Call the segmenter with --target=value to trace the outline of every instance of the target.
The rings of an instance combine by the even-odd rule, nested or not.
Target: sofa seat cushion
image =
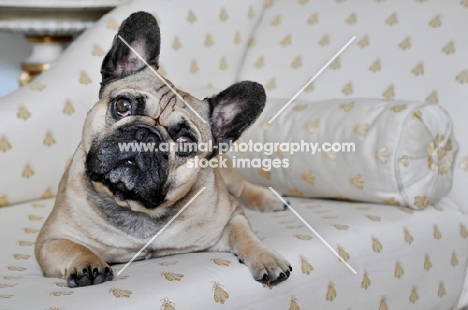
[[[464,285],[468,254],[468,219],[449,199],[442,199],[438,204],[419,211],[366,203],[352,203],[327,200],[290,198],[291,205],[358,273],[353,273],[290,211],[271,213],[246,212],[257,235],[267,244],[283,255],[292,263],[293,271],[291,278],[275,287],[265,286],[253,280],[247,267],[239,263],[234,255],[227,253],[197,253],[171,256],[135,262],[112,281],[96,286],[70,289],[63,279],[44,278],[34,256],[34,241],[41,226],[55,202],[51,199],[0,208],[0,298],[3,309],[83,309],[83,302],[95,309],[147,309],[151,308],[174,309],[360,309],[452,309],[459,301]],[[115,265],[113,270],[118,271],[124,265]]]

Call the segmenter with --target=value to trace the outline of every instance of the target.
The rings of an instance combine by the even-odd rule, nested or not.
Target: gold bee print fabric
[[[459,147],[455,137],[451,118],[442,106],[429,103],[417,103],[409,101],[388,101],[381,99],[339,99],[314,102],[299,100],[270,124],[268,122],[288,101],[279,99],[269,99],[261,117],[240,139],[236,145],[250,141],[272,145],[277,144],[277,151],[263,152],[233,150],[232,155],[239,160],[248,159],[252,161],[256,158],[267,163],[276,160],[288,160],[287,167],[274,168],[266,164],[262,167],[254,168],[240,168],[241,173],[247,178],[257,183],[272,187],[286,195],[309,197],[334,198],[357,201],[367,201],[396,206],[408,206],[419,211],[431,203],[436,203],[449,192],[452,186],[454,163]],[[299,150],[294,150],[291,144],[280,148],[280,144],[285,141],[301,146]]]
[[[278,285],[264,285],[254,280],[247,267],[231,253],[189,253],[134,262],[119,275],[115,274],[124,264],[113,265],[115,276],[113,281],[86,288],[69,288],[64,279],[44,278],[34,256],[34,241],[40,228],[53,206],[53,198],[1,208],[0,213],[0,302],[3,309],[82,309],[84,300],[92,302],[96,308],[117,310],[154,308],[167,310],[180,309],[322,309],[326,310],[343,309],[450,309],[466,296],[463,289],[468,253],[468,219],[453,202],[444,197],[437,205],[430,204],[422,211],[413,211],[407,208],[386,206],[379,204],[300,198],[288,198],[290,204],[329,244],[348,263],[357,271],[356,276],[290,211],[263,213],[245,210],[256,235],[291,262],[293,271],[289,280]]]

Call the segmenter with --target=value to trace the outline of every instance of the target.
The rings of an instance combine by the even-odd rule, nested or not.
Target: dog
[[[249,268],[255,280],[272,284],[287,280],[292,270],[290,262],[262,243],[254,234],[238,200],[258,211],[284,210],[285,206],[267,189],[247,182],[232,168],[188,167],[187,162],[196,156],[209,160],[223,156],[215,148],[206,151],[180,148],[162,152],[120,152],[117,144],[135,141],[154,144],[171,143],[180,146],[190,143],[233,143],[258,118],[264,108],[266,97],[263,87],[258,83],[246,81],[236,83],[214,96],[200,100],[174,87],[169,81],[158,78],[148,65],[157,71],[160,51],[160,31],[156,20],[150,13],[138,12],[129,16],[121,25],[109,51],[103,60],[101,69],[102,79],[98,101],[89,112],[85,120],[81,142],[74,154],[61,179],[54,208],[42,227],[35,245],[35,254],[45,276],[65,278],[70,287],[80,287],[112,280],[113,271],[109,264],[127,262],[191,200],[190,204],[136,259],[142,259],[180,253],[204,251],[233,253]],[[174,88],[183,101],[169,88]],[[133,51],[119,37],[132,47]]]

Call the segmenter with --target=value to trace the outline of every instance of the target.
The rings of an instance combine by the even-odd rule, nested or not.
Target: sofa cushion
[[[283,255],[292,263],[293,271],[289,280],[276,286],[264,286],[253,279],[247,267],[239,263],[234,255],[227,253],[192,253],[134,262],[112,281],[95,286],[69,289],[64,279],[44,278],[34,256],[33,245],[40,227],[54,204],[52,199],[0,209],[0,298],[3,309],[83,309],[83,304],[98,309],[289,309],[420,309],[430,310],[453,309],[460,299],[465,298],[457,309],[467,305],[466,293],[463,289],[468,258],[468,219],[451,201],[445,198],[438,204],[417,212],[408,209],[371,204],[359,204],[326,200],[290,198],[291,205],[358,273],[353,273],[291,212],[262,213],[246,211],[255,232],[264,242]],[[113,266],[117,272],[124,264]]]
[[[355,40],[298,98],[316,101],[335,98],[384,98],[390,100],[409,100],[419,102],[440,103],[450,112],[454,121],[454,128],[460,143],[460,153],[455,163],[454,184],[450,196],[458,203],[468,209],[468,140],[466,136],[468,125],[466,118],[468,111],[468,38],[463,30],[468,28],[468,3],[464,1],[401,1],[397,0],[375,1],[350,0],[344,1],[315,0],[311,1],[300,1],[276,0],[267,2],[262,22],[255,33],[239,78],[259,81],[265,86],[270,97],[291,98],[355,35]]]
[[[286,104],[286,100],[269,99],[261,118],[247,131],[233,148],[233,158],[235,163],[248,159],[253,164],[254,159],[262,161],[264,167],[237,165],[244,176],[253,182],[273,187],[284,194],[298,196],[348,199],[383,203],[420,209],[431,203],[435,203],[447,194],[452,185],[453,160],[458,150],[458,144],[454,137],[451,118],[440,105],[434,104],[399,101],[391,102],[379,99],[341,99],[312,102],[303,100],[294,102],[292,107],[280,114],[278,118],[269,123],[270,119]],[[256,152],[253,148],[246,151],[249,141],[263,145],[263,150]],[[274,161],[285,163],[278,168],[272,167],[270,163]],[[281,144],[286,141],[290,144]]]

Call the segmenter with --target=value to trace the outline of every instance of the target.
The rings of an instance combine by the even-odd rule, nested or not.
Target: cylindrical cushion
[[[399,206],[408,206],[414,209],[421,209],[430,203],[435,203],[451,189],[454,158],[458,150],[458,145],[454,137],[451,118],[440,105],[400,101],[396,102],[379,99],[341,99],[315,102],[295,101],[270,124],[268,122],[287,102],[283,99],[269,99],[261,117],[241,138],[236,144],[255,142],[266,143],[283,142],[303,144],[302,150],[293,154],[280,147],[272,154],[268,155],[263,152],[233,150],[231,154],[235,164],[242,158],[254,159],[259,157],[267,167],[269,159],[280,158],[282,167],[267,169],[257,168],[240,168],[242,174],[251,181],[272,187],[286,195],[344,199],[384,203]],[[317,149],[314,155],[310,143],[316,144]],[[335,151],[324,151],[334,146]],[[305,149],[306,142],[309,143],[309,150]],[[290,150],[294,147],[290,144]]]

